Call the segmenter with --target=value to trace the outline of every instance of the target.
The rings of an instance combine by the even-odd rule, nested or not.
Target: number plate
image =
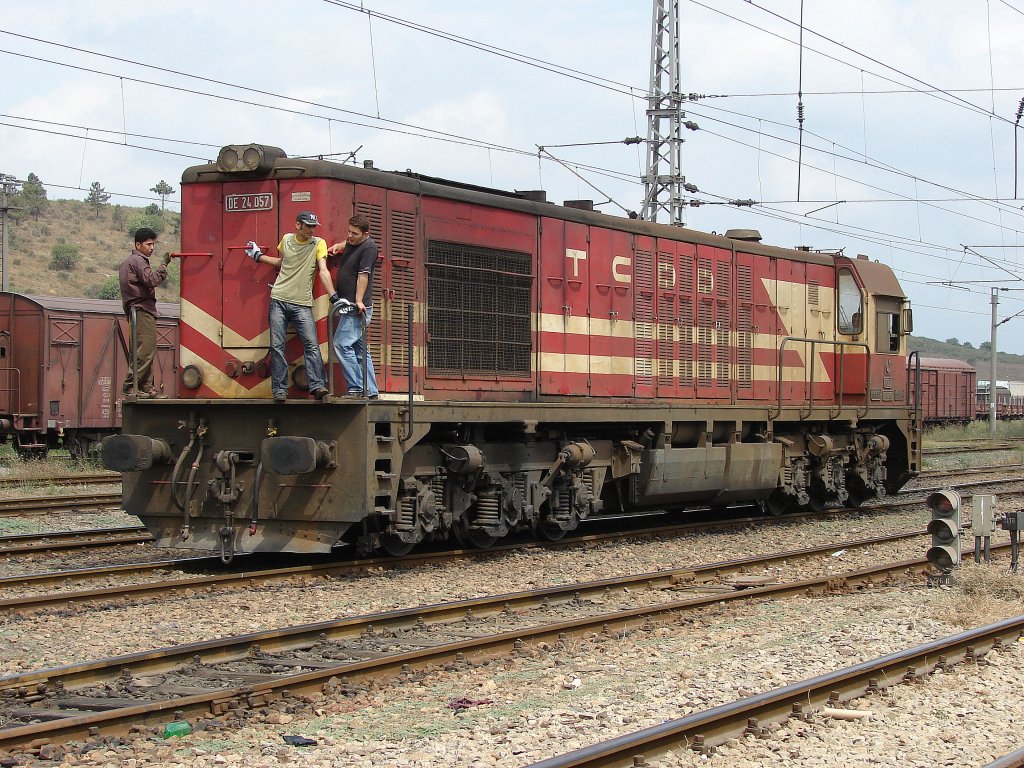
[[[244,212],[266,210],[273,210],[273,195],[270,193],[253,193],[251,194],[243,194],[229,195],[225,197],[225,212]]]

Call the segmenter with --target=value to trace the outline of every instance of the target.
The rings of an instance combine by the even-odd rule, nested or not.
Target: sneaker
[[[137,399],[151,399],[152,395],[146,391],[136,393],[130,392],[126,393],[125,397],[134,397]]]
[[[318,388],[312,392],[313,396],[316,400],[321,401],[329,394],[329,390],[325,388]]]
[[[348,398],[356,398],[360,399],[364,396],[362,390],[356,389],[351,389],[346,392],[345,397]]]
[[[145,396],[150,399],[167,399],[167,396],[154,389],[151,389],[145,393]]]
[[[273,399],[275,403],[282,403],[286,402],[287,397],[285,393],[277,393],[279,394],[274,394]]]
[[[367,399],[372,400],[378,400],[379,398],[379,394],[372,394],[374,395],[369,395]]]

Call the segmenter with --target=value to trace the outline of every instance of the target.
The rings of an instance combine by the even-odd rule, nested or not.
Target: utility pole
[[[992,286],[991,291],[992,320],[990,345],[991,349],[990,379],[989,392],[989,425],[990,437],[994,438],[996,434],[997,420],[997,406],[996,401],[997,397],[996,386],[997,364],[997,328],[999,324],[997,320],[998,296],[999,288]]]
[[[0,173],[0,284],[5,292],[9,290],[9,260],[7,224],[7,215],[10,210],[18,210],[8,205],[8,195],[16,190],[15,177]]]
[[[683,226],[683,209],[685,205],[681,157],[682,134],[684,113],[682,109],[683,97],[680,86],[679,27],[678,0],[654,0],[651,51],[651,72],[647,114],[648,118],[647,167],[644,178],[645,196],[641,217],[648,221],[658,221],[658,212],[663,211],[668,214],[668,224]]]

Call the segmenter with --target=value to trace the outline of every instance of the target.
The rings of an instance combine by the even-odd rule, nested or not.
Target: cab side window
[[[876,352],[885,353],[895,353],[899,352],[901,334],[900,333],[900,312],[877,312],[877,327]]]
[[[843,334],[851,335],[863,333],[863,297],[851,270],[847,268],[841,268],[838,273],[838,331]]]

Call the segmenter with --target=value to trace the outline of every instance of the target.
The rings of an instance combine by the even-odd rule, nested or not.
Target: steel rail
[[[142,525],[121,527],[52,532],[36,534],[20,534],[0,537],[0,555],[36,553],[49,551],[100,547],[151,542],[153,538]]]
[[[399,557],[385,557],[347,561],[353,570],[412,567],[459,557],[484,557],[489,555],[535,548],[567,548],[630,538],[648,538],[677,535],[689,532],[708,532],[734,529],[756,524],[767,525],[813,520],[832,519],[844,510],[827,510],[822,512],[808,511],[769,517],[745,517],[713,522],[689,522],[620,531],[571,536],[558,541],[528,541],[499,545],[485,549],[455,550],[424,554],[416,553]],[[202,565],[219,566],[219,557],[200,556],[139,563],[69,569],[11,576],[0,578],[0,588],[87,580],[121,574],[140,573],[177,567]],[[52,537],[59,539],[80,535],[82,531],[63,531],[50,534],[23,534],[0,538],[0,545],[7,541],[30,540],[45,541]],[[883,514],[888,507],[874,507],[860,511],[864,514]],[[273,569],[284,577],[296,574],[280,569]],[[17,551],[13,548],[0,548],[0,555]],[[137,530],[143,535],[143,527],[125,530]],[[253,555],[240,555],[239,560]],[[110,531],[123,529],[96,529]],[[314,562],[303,567],[311,567]]]
[[[85,485],[97,485],[120,484],[122,479],[120,474],[112,473],[92,473],[94,474],[67,475],[44,478],[6,477],[0,478],[0,486],[15,485],[55,485],[62,486]]]
[[[118,493],[77,494],[36,497],[23,497],[8,499],[0,499],[0,516],[5,517],[31,515],[51,511],[121,508],[122,494]]]
[[[951,469],[952,468],[931,468],[920,470],[917,476],[918,478],[935,475],[939,475],[972,474],[994,472],[1009,470],[1024,470],[1024,463],[1017,463],[1013,464],[1001,464],[977,466]]]
[[[953,447],[932,448],[930,449],[926,448],[922,450],[923,457],[961,453],[984,453],[1000,451],[1013,450],[1024,448],[1024,442],[1020,441],[1008,441],[1010,442],[995,443],[988,445],[977,445]]]
[[[476,662],[519,650],[524,644],[545,642],[558,646],[569,636],[619,636],[681,612],[726,602],[824,593],[923,573],[930,567],[925,559],[909,559],[871,568],[778,584],[711,594],[496,632],[493,617],[503,615],[514,617],[531,608],[549,608],[553,604],[583,607],[585,597],[639,585],[677,587],[684,569],[603,580],[406,609],[177,646],[0,678],[0,690],[12,690],[25,700],[39,700],[51,692],[108,680],[122,674],[150,676],[196,665],[245,660],[258,648],[260,653],[284,652],[329,639],[363,639],[384,628],[390,632],[408,632],[470,620],[487,619],[473,638],[441,643],[420,643],[423,647],[327,666],[319,663],[313,671],[265,676],[273,679],[99,711],[73,713],[67,717],[0,730],[0,748],[8,750],[54,740],[83,740],[104,730],[122,732],[131,726],[166,721],[168,712],[180,710],[198,716],[205,712],[218,715],[238,706],[261,706],[290,692],[316,691],[333,678],[358,681],[422,669],[471,654]],[[287,665],[301,669],[301,661]]]
[[[1017,616],[979,628],[963,632],[853,666],[664,723],[531,764],[530,768],[621,768],[646,764],[646,760],[680,748],[690,748],[710,755],[716,746],[745,734],[757,735],[764,732],[765,724],[782,722],[794,716],[804,718],[820,707],[839,705],[900,683],[918,680],[938,669],[945,669],[955,664],[974,661],[984,654],[1024,635],[1024,616]]]
[[[311,578],[365,571],[385,567],[409,567],[469,556],[479,557],[493,554],[496,549],[483,550],[459,550],[398,557],[376,558],[217,574],[211,574],[141,583],[0,599],[0,612],[9,610],[32,611],[48,607],[88,601],[119,599],[157,594],[163,596],[186,589],[212,591],[218,588],[233,587],[250,583],[303,576]],[[724,571],[775,563],[781,561],[820,556],[839,550],[888,543],[926,535],[924,530],[916,530],[869,538],[792,550],[768,556],[759,556],[719,562],[703,566],[691,566],[645,574],[641,580],[656,578],[656,574],[663,574],[670,578],[682,574],[696,578],[708,578]],[[82,579],[97,578],[111,574],[137,574],[175,567],[173,560],[160,563],[127,564],[0,578],[0,586],[7,588],[65,582],[71,578]],[[200,565],[205,558],[196,558],[178,562],[190,565]],[[522,546],[509,545],[505,551],[521,550]]]
[[[1024,747],[1011,753],[1002,756],[983,766],[983,768],[1020,768],[1024,767]]]

